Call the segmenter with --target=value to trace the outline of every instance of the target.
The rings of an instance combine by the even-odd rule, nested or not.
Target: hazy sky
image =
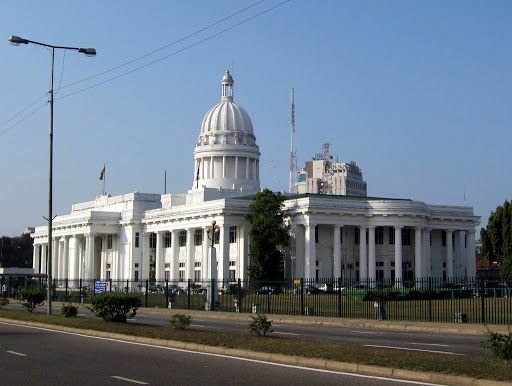
[[[55,59],[54,148],[54,215],[69,214],[72,204],[92,200],[103,191],[99,174],[106,162],[106,189],[112,196],[131,192],[164,193],[164,170],[167,174],[167,192],[184,193],[193,186],[193,151],[205,113],[222,97],[220,81],[228,64],[234,79],[234,101],[249,113],[260,150],[261,188],[288,190],[290,142],[290,91],[295,88],[297,157],[300,166],[321,150],[323,143],[331,143],[331,154],[341,162],[354,161],[362,168],[370,196],[413,199],[433,204],[464,205],[464,197],[486,225],[490,212],[512,196],[511,146],[512,98],[512,1],[498,1],[317,1],[293,0],[259,16],[253,17],[279,4],[281,0],[266,0],[210,28],[201,30],[256,3],[256,0],[152,1],[50,1],[3,2],[0,20],[0,92],[0,235],[17,236],[28,226],[44,225],[48,202],[49,106],[45,94],[49,91],[51,54],[44,48],[33,45],[11,46],[8,41],[10,34],[55,45],[96,48],[98,55],[93,59],[72,51],[57,50]],[[117,67],[154,51],[159,51],[121,67]]]

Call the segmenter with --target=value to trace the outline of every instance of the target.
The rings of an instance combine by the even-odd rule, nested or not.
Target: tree
[[[503,206],[498,206],[495,212],[491,212],[487,227],[481,229],[482,256],[490,263],[496,261],[501,264],[500,275],[503,279],[512,280],[512,205],[507,199]]]
[[[32,285],[29,289],[18,288],[17,292],[19,296],[22,306],[27,308],[28,311],[31,312],[38,306],[43,305],[44,300],[45,298],[45,294],[44,290],[34,285]]]
[[[33,247],[33,240],[28,233],[17,237],[12,237],[2,236],[0,239],[0,263],[2,267],[17,267],[21,268],[28,267],[32,267]]]
[[[250,222],[251,228],[249,235],[251,240],[249,253],[251,260],[249,268],[249,275],[251,279],[258,280],[276,280],[282,278],[280,270],[280,265],[282,258],[282,253],[278,250],[277,246],[287,246],[289,243],[289,227],[284,225],[284,214],[282,209],[285,198],[279,193],[275,194],[267,189],[257,193],[254,200],[250,207],[250,213],[246,215],[246,219]]]

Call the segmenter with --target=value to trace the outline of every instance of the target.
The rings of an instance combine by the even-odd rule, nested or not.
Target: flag
[[[100,175],[99,180],[103,180],[104,175],[105,171],[105,166],[101,171]]]

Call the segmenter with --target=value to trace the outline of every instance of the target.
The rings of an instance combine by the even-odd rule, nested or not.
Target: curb
[[[425,382],[438,383],[457,386],[462,385],[491,386],[512,385],[512,382],[495,381],[450,375],[431,373],[402,369],[389,368],[328,360],[259,352],[241,349],[234,349],[203,345],[195,343],[130,336],[121,334],[89,330],[84,330],[35,322],[19,321],[0,317],[0,322],[36,327],[85,335],[145,344],[222,355],[277,363],[319,369],[341,372],[354,373],[398,379]]]

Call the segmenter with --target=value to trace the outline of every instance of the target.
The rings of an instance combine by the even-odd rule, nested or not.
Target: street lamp
[[[63,49],[74,50],[83,53],[87,56],[95,56],[97,51],[93,48],[83,48],[58,46],[42,43],[21,38],[17,36],[11,36],[8,41],[13,45],[17,46],[21,44],[26,44],[30,43],[46,47],[51,48],[51,81],[49,93],[50,93],[50,120],[49,143],[49,193],[48,216],[48,248],[47,271],[48,283],[47,287],[48,309],[47,314],[51,316],[52,299],[51,295],[52,277],[52,223],[53,219],[52,212],[53,164],[53,103],[54,59],[54,55],[55,49]]]
[[[218,302],[217,283],[217,268],[216,251],[214,245],[215,239],[215,235],[220,233],[220,227],[216,225],[216,221],[214,219],[211,223],[212,227],[208,227],[205,229],[208,238],[211,242],[211,248],[209,267],[209,282],[207,286],[207,294],[206,309],[211,311],[215,310]]]

